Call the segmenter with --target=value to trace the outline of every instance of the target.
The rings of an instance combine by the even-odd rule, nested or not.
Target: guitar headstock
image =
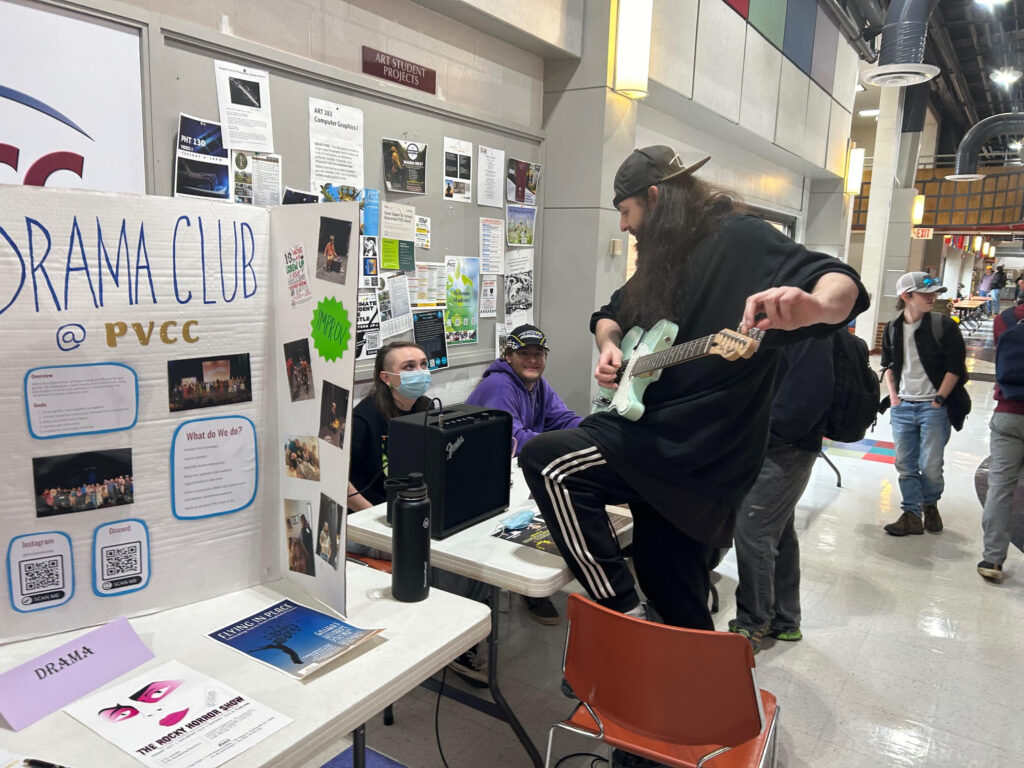
[[[713,335],[709,353],[720,355],[727,360],[732,361],[742,358],[746,359],[752,356],[757,350],[764,334],[763,330],[752,328],[745,334],[735,331],[725,329]]]

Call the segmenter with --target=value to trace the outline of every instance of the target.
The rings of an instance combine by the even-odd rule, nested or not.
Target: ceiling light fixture
[[[880,113],[880,109],[877,108],[873,109],[864,109],[858,111],[858,115],[864,117],[877,117]]]
[[[1009,67],[1005,67],[991,73],[990,78],[996,83],[1004,88],[1008,88],[1021,78],[1022,72],[1015,68]]]
[[[1009,143],[1008,148],[1012,151],[1019,152],[1022,148],[1022,141],[1016,141]]]
[[[977,4],[990,8],[1001,5],[1005,4],[1009,0],[976,0]]]

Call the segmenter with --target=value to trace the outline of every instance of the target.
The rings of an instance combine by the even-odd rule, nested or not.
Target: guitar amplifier
[[[447,407],[441,411],[431,410],[390,419],[388,431],[388,475],[392,478],[404,477],[413,472],[423,473],[431,503],[431,537],[441,539],[505,510],[509,503],[512,448],[512,416],[505,411],[462,404]]]

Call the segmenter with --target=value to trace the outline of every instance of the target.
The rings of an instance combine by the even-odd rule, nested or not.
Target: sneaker
[[[802,638],[802,633],[799,628],[789,629],[782,629],[772,628],[767,632],[767,636],[781,641],[792,642],[800,641]]]
[[[550,599],[546,597],[535,597],[523,596],[523,600],[528,611],[530,617],[537,622],[544,625],[555,625],[559,623],[560,617],[558,612]]]
[[[1004,576],[1001,564],[996,564],[983,560],[977,565],[977,570],[980,575],[987,580],[996,583],[1003,583]]]
[[[926,531],[933,533],[937,533],[943,531],[943,523],[936,505],[930,504],[923,507],[923,524]]]
[[[618,749],[612,749],[611,764],[612,768],[658,768],[664,765],[664,764]]]
[[[750,644],[755,655],[759,652],[764,635],[764,628],[751,629],[739,626],[735,620],[730,620],[728,624],[728,631],[732,633],[736,633],[745,637]]]
[[[481,653],[474,649],[470,649],[448,665],[450,669],[475,687],[488,687],[488,661],[485,653]]]
[[[885,532],[893,536],[918,535],[923,535],[924,531],[924,526],[921,517],[909,511],[904,510],[897,521],[884,526]]]

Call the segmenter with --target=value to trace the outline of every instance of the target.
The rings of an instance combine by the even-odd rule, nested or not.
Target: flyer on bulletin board
[[[425,186],[427,147],[425,143],[386,138],[382,140],[382,149],[385,185],[386,191],[419,194],[426,194]]]
[[[480,299],[480,257],[449,257],[446,261],[446,293],[445,336],[447,344],[452,345],[473,344],[478,343],[479,307]]]

